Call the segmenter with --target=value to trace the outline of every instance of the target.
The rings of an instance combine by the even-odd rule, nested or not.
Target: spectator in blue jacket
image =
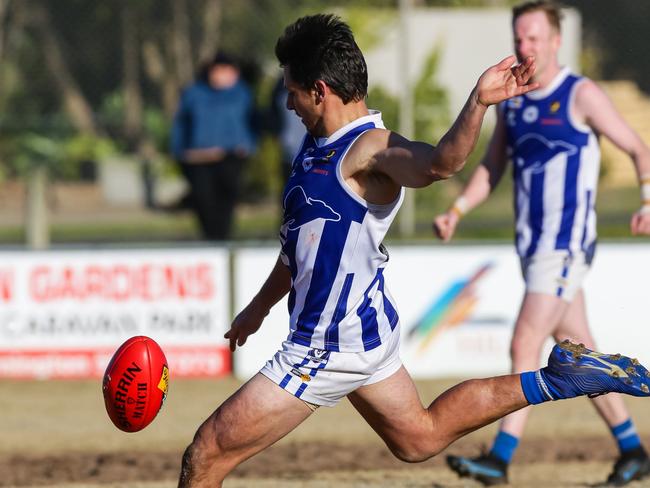
[[[230,238],[232,226],[232,217],[239,193],[243,168],[248,157],[255,150],[254,111],[254,100],[250,89],[240,76],[240,69],[235,59],[220,51],[202,70],[196,81],[184,89],[174,121],[172,132],[172,153],[179,162],[191,189],[191,201],[198,218],[205,240],[225,240]]]

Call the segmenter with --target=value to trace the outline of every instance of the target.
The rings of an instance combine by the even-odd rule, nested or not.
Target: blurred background
[[[245,165],[242,186],[235,210],[232,240],[274,240],[280,215],[279,203],[283,182],[282,141],[274,121],[273,96],[280,71],[272,51],[282,28],[302,14],[336,11],[350,23],[368,60],[370,79],[369,106],[382,110],[387,126],[412,136],[435,142],[449,126],[480,72],[512,51],[509,7],[516,2],[504,0],[238,0],[153,0],[104,2],[92,0],[0,0],[0,244],[12,247],[46,248],[57,245],[195,241],[203,239],[193,212],[179,203],[187,186],[171,151],[171,128],[181,92],[219,49],[236,57],[242,77],[251,88],[255,103],[256,148]],[[650,57],[645,56],[647,39],[643,23],[650,15],[650,3],[637,1],[567,0],[562,61],[600,82],[629,123],[650,143]],[[598,207],[601,239],[627,237],[629,216],[638,206],[639,196],[631,162],[605,144]],[[456,179],[418,192],[402,212],[400,225],[394,227],[391,239],[431,241],[430,219],[449,205],[480,155],[490,132],[491,119],[467,169]],[[468,216],[459,232],[459,239],[511,239],[512,231],[510,180],[505,177],[496,197]]]
[[[284,108],[274,45],[284,27],[306,13],[335,12],[350,24],[367,59],[370,80],[368,106],[382,111],[386,126],[409,136],[435,143],[452,123],[481,72],[513,52],[509,0],[0,0],[0,402],[3,414],[0,471],[14,476],[0,480],[0,487],[104,480],[122,488],[127,480],[168,480],[151,486],[172,487],[182,450],[199,422],[242,381],[255,374],[287,335],[286,301],[273,308],[260,331],[232,355],[223,336],[233,317],[256,293],[277,259],[281,193],[288,169],[286,151],[304,131]],[[388,237],[391,262],[385,274],[400,309],[402,360],[418,381],[499,374],[509,371],[509,343],[524,287],[513,245],[511,177],[504,177],[494,196],[463,219],[454,244],[442,246],[431,234],[431,219],[450,205],[482,155],[495,119],[489,112],[481,138],[465,169],[455,178],[409,194]],[[187,177],[175,151],[183,97],[219,52],[227,53],[246,87],[246,119],[252,132],[235,201],[233,225],[226,239],[207,239],[188,199]],[[631,161],[603,140],[598,205],[600,241],[596,263],[585,284],[590,319],[596,342],[649,363],[648,280],[650,273],[650,238],[630,238],[629,218],[641,203]],[[650,58],[647,54],[650,2],[635,0],[565,0],[561,62],[598,81],[628,122],[650,145]],[[107,363],[121,342],[141,334],[159,341],[170,363],[170,397],[156,424],[134,438],[115,430],[103,410],[100,385]],[[549,409],[542,427],[530,427],[543,444],[531,444],[529,466],[542,466],[537,484],[514,481],[516,486],[548,486],[548,480],[575,473],[571,486],[604,477],[611,453],[601,449],[605,428],[578,406],[569,413]],[[288,437],[288,442],[319,442],[313,450],[280,447],[275,458],[262,458],[250,476],[275,477],[304,468],[309,486],[316,486],[314,458],[328,463],[365,458],[369,466],[389,466],[383,445],[368,455],[368,442],[380,442],[348,406],[320,415],[302,437]],[[341,450],[338,461],[321,456],[323,436],[333,442],[365,443],[361,449]],[[418,383],[426,398],[433,397],[453,382]],[[417,480],[430,486],[433,479],[457,483],[439,464],[437,475]],[[238,486],[304,486],[287,481],[256,485],[246,478]],[[556,462],[577,459],[573,469]],[[78,381],[23,381],[56,378]],[[349,485],[359,487],[356,470]],[[648,422],[638,424],[646,438]],[[466,454],[477,445],[469,440]]]

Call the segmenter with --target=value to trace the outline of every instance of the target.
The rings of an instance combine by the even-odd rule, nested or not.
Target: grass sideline
[[[146,211],[130,212],[126,210],[121,216],[117,214],[109,218],[96,218],[91,214],[74,222],[54,222],[51,226],[51,241],[53,245],[146,243],[181,242],[200,242],[200,235],[192,212],[170,213]],[[510,182],[500,185],[488,201],[471,212],[463,219],[457,231],[455,242],[484,240],[497,241],[512,241],[514,237]],[[598,199],[598,231],[600,240],[616,240],[632,238],[629,229],[630,217],[639,204],[638,188],[627,188],[601,189]],[[236,212],[234,241],[261,241],[276,242],[281,213],[275,202],[256,205],[241,205]],[[450,185],[440,192],[428,190],[417,196],[415,235],[406,237],[400,236],[397,224],[392,227],[387,240],[394,244],[406,241],[435,244],[431,224],[434,217],[448,207],[458,189]],[[14,225],[0,225],[0,245],[22,246],[24,242],[24,226]],[[644,237],[635,240],[650,240]]]

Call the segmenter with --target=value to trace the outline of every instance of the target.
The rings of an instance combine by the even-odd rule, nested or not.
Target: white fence
[[[273,308],[259,332],[231,357],[223,338],[233,312],[240,310],[254,296],[277,260],[277,248],[244,248],[233,250],[207,248],[156,250],[80,250],[41,252],[0,252],[0,378],[100,377],[110,356],[120,343],[134,335],[148,335],[159,342],[168,356],[172,377],[225,375],[232,371],[242,380],[252,376],[277,349],[288,333],[288,318],[285,299]],[[392,246],[385,281],[396,300],[401,321],[403,362],[415,378],[480,376],[505,373],[509,370],[509,341],[523,291],[518,260],[511,245],[490,246]],[[628,354],[650,363],[650,319],[646,309],[650,296],[650,245],[646,244],[600,244],[595,264],[585,283],[588,311],[593,333],[602,350]],[[231,296],[235,311],[230,310]]]

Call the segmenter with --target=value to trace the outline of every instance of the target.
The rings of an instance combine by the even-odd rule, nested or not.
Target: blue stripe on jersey
[[[369,295],[376,282],[379,280],[383,273],[383,268],[379,268],[375,277],[364,293],[364,300],[357,311],[357,314],[361,320],[362,328],[362,340],[365,352],[379,346],[381,342],[379,334],[379,327],[377,319],[377,312],[371,305],[371,299]]]
[[[293,376],[289,373],[287,373],[283,379],[279,384],[280,388],[284,389],[290,381],[292,377]]]
[[[379,291],[382,293],[383,299],[384,312],[389,322],[392,331],[393,331],[399,320],[399,317],[397,311],[390,302],[384,291],[384,285],[385,281],[382,272],[379,279]]]
[[[540,171],[531,175],[530,191],[529,223],[531,230],[531,241],[528,249],[526,253],[526,257],[530,257],[535,253],[542,231],[542,224],[544,213],[544,191],[545,171]]]
[[[588,190],[586,193],[585,201],[585,212],[584,221],[583,234],[581,240],[581,249],[586,252],[585,243],[588,231],[588,219],[591,209],[591,205],[592,191]]]
[[[564,202],[560,228],[559,232],[556,238],[555,249],[569,249],[577,206],[577,196],[578,174],[580,166],[580,152],[567,158],[567,164],[565,176],[564,195]]]
[[[283,244],[282,248],[282,252],[287,256],[291,256],[295,255],[297,243],[297,235],[293,235],[289,234]],[[288,308],[289,316],[291,316],[294,308],[295,307],[296,291],[292,285],[288,298]],[[288,259],[289,263],[289,268],[291,276],[293,282],[297,275],[297,267],[294,259]]]
[[[302,394],[308,386],[307,383],[302,383],[295,393],[296,398],[300,398]]]
[[[325,222],[312,274],[312,281],[316,276],[318,280],[318,286],[310,286],[305,299],[305,303],[309,304],[309,308],[304,308],[297,320],[296,328],[292,335],[292,342],[310,347],[311,343],[311,338],[319,321],[320,314],[325,307],[338,272],[338,267],[331,264],[340,262],[345,246],[335,244],[345,242],[351,223],[349,220],[346,225],[342,222]]]
[[[345,281],[344,281],[331,322],[325,333],[325,345],[333,351],[339,351],[339,333],[338,324],[345,314],[347,309],[347,303],[353,280],[354,274],[351,273],[346,275]]]

